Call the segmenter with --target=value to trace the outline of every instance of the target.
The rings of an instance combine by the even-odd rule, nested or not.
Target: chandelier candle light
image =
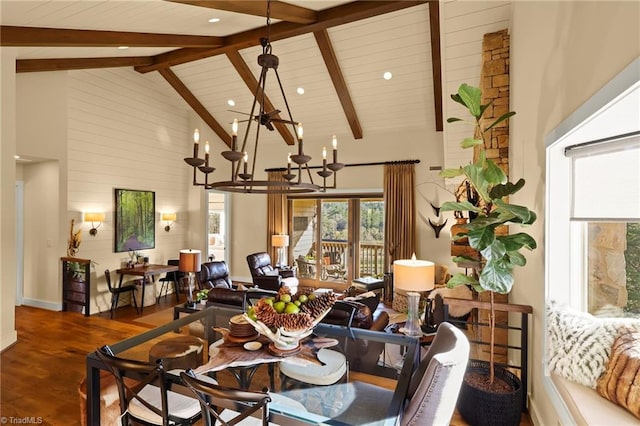
[[[411,259],[398,260],[394,261],[393,274],[395,288],[406,292],[408,306],[407,321],[404,327],[399,330],[409,336],[422,336],[422,332],[420,324],[420,315],[419,304],[422,292],[431,291],[435,286],[435,263],[423,260],[417,260],[414,253]]]
[[[221,191],[248,193],[308,193],[327,190],[326,178],[334,174],[333,188],[337,187],[335,173],[343,168],[344,164],[337,162],[337,140],[333,136],[333,162],[328,164],[326,158],[326,147],[323,151],[323,165],[318,174],[323,180],[323,186],[315,184],[308,164],[312,157],[304,153],[303,144],[303,125],[293,119],[277,69],[280,59],[271,53],[272,47],[269,39],[271,23],[270,12],[270,0],[267,0],[267,12],[266,37],[260,39],[262,51],[257,60],[261,68],[249,118],[244,120],[247,124],[246,130],[240,150],[237,145],[238,119],[234,119],[232,126],[231,150],[222,152],[222,156],[231,163],[231,178],[227,181],[209,182],[209,175],[216,169],[209,165],[209,153],[208,142],[205,147],[205,159],[198,157],[199,130],[194,131],[193,157],[185,158],[185,162],[193,168],[193,185]],[[285,180],[256,180],[255,174],[260,132],[262,125],[272,132],[275,124],[291,125],[298,144],[297,154],[287,156],[287,167],[282,176]],[[279,118],[280,110],[265,111],[267,74],[272,69],[276,75],[279,89],[288,115],[288,119]],[[253,121],[257,122],[254,141],[248,143]],[[204,182],[197,181],[197,169],[204,174]],[[309,182],[302,182],[303,168],[307,173]],[[292,173],[291,160],[297,165],[297,174]],[[252,153],[251,169],[249,170],[248,151]],[[240,160],[244,165],[240,174]],[[258,105],[258,113],[254,114]]]

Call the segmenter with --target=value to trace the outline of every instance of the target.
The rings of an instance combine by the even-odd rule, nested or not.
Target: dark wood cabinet
[[[90,267],[91,261],[87,259],[83,259],[72,257],[61,257],[62,267],[63,291],[63,311],[80,312],[84,312],[85,317],[90,315]]]

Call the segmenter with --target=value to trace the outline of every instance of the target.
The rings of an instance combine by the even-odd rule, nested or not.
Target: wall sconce
[[[89,232],[90,236],[94,236],[97,234],[97,230],[101,224],[105,219],[105,213],[99,212],[85,212],[84,215],[83,222],[92,222],[92,227]],[[97,226],[95,225],[96,221],[98,224]]]
[[[177,214],[175,213],[161,213],[161,221],[165,221],[165,225],[164,230],[167,232],[169,232],[171,228],[171,225],[175,222],[177,218]]]

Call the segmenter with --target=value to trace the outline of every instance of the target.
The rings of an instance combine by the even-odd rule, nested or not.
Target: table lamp
[[[282,266],[286,264],[282,262],[285,258],[285,248],[289,246],[289,235],[283,234],[279,234],[271,236],[271,242],[272,246],[277,248],[278,257],[277,261],[276,266]]]
[[[421,292],[432,290],[435,286],[435,263],[423,260],[417,260],[414,253],[411,259],[395,260],[393,266],[394,288],[401,290],[406,291],[408,306],[407,321],[401,331],[408,336],[422,336],[422,331],[420,325],[420,314],[419,305]]]
[[[179,263],[179,271],[184,272],[188,274],[188,299],[187,304],[191,306],[194,304],[193,293],[193,281],[194,273],[201,271],[201,254],[200,250],[184,249],[180,250]]]

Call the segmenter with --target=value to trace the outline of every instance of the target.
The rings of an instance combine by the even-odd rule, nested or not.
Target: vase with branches
[[[492,160],[487,157],[485,139],[491,129],[513,116],[516,112],[508,112],[494,120],[488,120],[483,117],[491,103],[481,104],[482,93],[480,89],[463,83],[456,94],[451,95],[452,99],[466,108],[471,116],[471,120],[453,117],[446,120],[450,123],[457,122],[471,123],[475,136],[464,139],[461,143],[462,148],[473,148],[477,150],[472,163],[462,167],[442,171],[441,176],[447,178],[464,177],[470,188],[479,199],[443,203],[441,211],[469,212],[469,221],[464,226],[468,233],[451,236],[454,240],[458,238],[468,238],[468,244],[479,253],[478,258],[454,257],[453,262],[474,265],[475,274],[471,275],[460,273],[455,274],[448,283],[449,288],[464,285],[470,286],[479,293],[488,292],[490,304],[489,321],[490,339],[489,370],[486,387],[490,391],[495,382],[495,361],[494,356],[496,317],[494,307],[494,297],[496,293],[508,295],[514,284],[513,268],[526,265],[526,257],[521,253],[522,249],[533,250],[537,247],[535,239],[525,232],[506,234],[499,232],[499,228],[509,225],[532,225],[536,219],[536,214],[526,206],[511,204],[507,198],[522,189],[526,182],[522,178],[513,183],[509,181],[504,171]]]

